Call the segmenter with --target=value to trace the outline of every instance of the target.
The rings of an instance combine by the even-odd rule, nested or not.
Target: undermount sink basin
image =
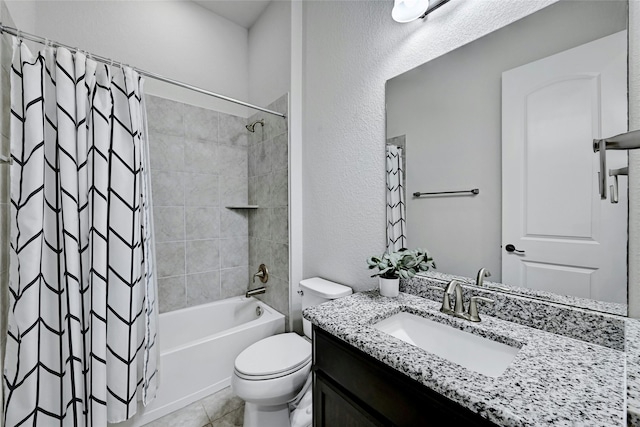
[[[520,349],[466,332],[438,322],[405,312],[400,312],[373,325],[377,329],[438,356],[476,372],[491,377],[499,377],[511,363]]]

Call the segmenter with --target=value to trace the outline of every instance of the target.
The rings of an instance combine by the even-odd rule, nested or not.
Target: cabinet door
[[[371,416],[366,409],[363,408],[341,390],[339,386],[332,384],[331,380],[324,378],[321,373],[316,372],[314,375],[313,410],[313,427],[375,427],[384,425]]]

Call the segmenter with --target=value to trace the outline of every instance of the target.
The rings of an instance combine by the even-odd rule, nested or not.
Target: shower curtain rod
[[[245,102],[213,92],[154,73],[133,67],[130,67],[139,74],[148,77],[184,88],[190,90],[240,105],[284,118],[286,118],[285,114]],[[87,52],[75,47],[70,46],[35,35],[21,31],[16,28],[5,26],[0,22],[0,33],[7,33],[15,36],[21,39],[25,39],[31,41],[41,44],[56,47],[62,47],[73,51],[86,53],[89,58],[105,64],[117,66],[121,68],[126,65],[117,61]]]

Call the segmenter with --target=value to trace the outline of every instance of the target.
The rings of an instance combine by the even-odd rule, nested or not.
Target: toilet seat
[[[263,339],[248,347],[239,354],[235,361],[234,371],[238,377],[248,380],[264,380],[278,378],[288,375],[305,368],[311,363],[311,343],[295,333],[284,333]]]

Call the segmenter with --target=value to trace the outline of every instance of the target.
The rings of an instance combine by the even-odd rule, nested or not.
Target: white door
[[[626,302],[627,266],[627,178],[620,177],[619,204],[600,199],[597,180],[598,158],[592,149],[592,140],[627,132],[627,93],[626,30],[589,43],[505,72],[502,76],[502,228],[502,279],[504,283],[563,294],[612,302]],[[607,152],[607,168],[619,168],[627,165],[627,151]],[[522,252],[506,252],[509,243]]]

